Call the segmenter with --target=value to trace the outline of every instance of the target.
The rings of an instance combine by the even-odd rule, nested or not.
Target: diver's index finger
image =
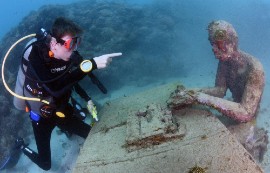
[[[114,57],[121,56],[122,55],[121,51],[120,53],[112,53],[107,55],[112,58]]]

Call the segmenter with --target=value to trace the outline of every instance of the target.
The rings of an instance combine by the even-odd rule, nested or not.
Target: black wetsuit
[[[81,71],[78,67],[79,64],[82,60],[82,58],[76,51],[72,61],[65,61],[49,57],[48,52],[49,50],[44,43],[33,44],[29,59],[28,68],[26,74],[32,78],[44,81],[53,79],[65,72],[68,67],[73,66],[69,71],[56,81],[45,83],[33,81],[26,77],[25,84],[25,91],[36,97],[42,98],[51,97],[54,109],[63,113],[66,116],[63,118],[56,116],[54,111],[53,116],[48,117],[40,116],[40,119],[37,121],[32,120],[32,125],[35,137],[38,153],[34,152],[30,148],[26,147],[23,148],[23,152],[34,162],[40,167],[45,170],[49,170],[51,167],[51,152],[50,145],[51,133],[56,126],[63,130],[80,136],[86,138],[91,128],[88,124],[85,123],[75,116],[73,115],[74,109],[69,103],[70,95],[71,97],[72,87],[76,86],[76,83],[83,78],[86,74]],[[81,88],[74,89],[85,99],[91,99]],[[94,70],[96,67],[96,63],[92,60]],[[28,102],[28,104],[31,110],[31,102]],[[40,115],[40,112],[36,111]]]

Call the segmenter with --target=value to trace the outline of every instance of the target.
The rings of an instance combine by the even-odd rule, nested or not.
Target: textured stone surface
[[[128,118],[126,126],[127,128],[126,139],[126,143],[125,147],[126,147],[128,151],[132,151],[153,146],[154,145],[159,145],[166,142],[176,140],[181,138],[185,136],[186,130],[185,125],[175,121],[173,116],[171,112],[167,108],[163,108],[159,105],[150,104],[144,111],[140,111],[135,114],[131,113]]]
[[[129,141],[143,141],[157,135],[165,135],[167,131],[161,130],[168,125],[163,121],[159,121],[158,117],[170,114],[168,111],[162,112],[157,110],[164,110],[167,106],[166,101],[169,97],[170,93],[175,89],[176,85],[171,85],[163,86],[135,95],[129,97],[125,97],[106,104],[100,112],[102,116],[101,121],[93,128],[80,152],[76,165],[73,171],[75,173],[89,172],[93,173],[108,172],[168,172],[188,172],[192,167],[197,166],[203,168],[208,172],[249,173],[256,173],[263,172],[261,168],[256,164],[251,156],[237,140],[216,117],[207,111],[191,109],[185,109],[171,112],[173,124],[177,125],[177,130],[169,133],[173,136],[179,133],[182,137],[166,141],[160,139],[152,138],[153,141],[142,147],[138,146],[128,146]],[[145,117],[137,117],[142,113],[147,111],[149,107],[153,110],[150,114],[153,116],[150,120]],[[148,130],[144,129],[142,134],[142,126],[137,125],[144,123],[143,128],[150,126]],[[158,143],[152,142],[158,139]],[[133,120],[129,119],[134,116]]]

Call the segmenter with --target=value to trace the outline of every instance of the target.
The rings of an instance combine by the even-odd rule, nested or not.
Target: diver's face
[[[235,47],[233,43],[229,43],[225,41],[215,41],[212,45],[212,49],[217,59],[219,59],[221,61],[227,61],[233,58],[234,51],[234,47]]]
[[[54,57],[58,59],[61,59],[65,61],[69,61],[70,59],[70,57],[73,51],[73,49],[67,49],[63,44],[59,43],[56,42],[54,46]],[[70,35],[64,35],[61,39],[64,41],[71,39],[73,37]]]

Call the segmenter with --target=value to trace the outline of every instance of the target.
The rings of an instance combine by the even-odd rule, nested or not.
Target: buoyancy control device
[[[18,71],[17,78],[15,88],[15,93],[22,96],[23,94],[23,89],[25,78],[25,76],[22,70],[23,67],[25,72],[27,69],[27,68],[26,64],[21,64]],[[13,103],[16,108],[20,110],[24,110],[26,107],[26,105],[25,100],[23,100],[17,97],[13,97]],[[30,53],[32,49],[32,47],[28,47],[31,43],[35,42],[38,39],[34,38],[28,42],[25,48],[26,48],[27,46],[28,48],[23,55],[24,60],[28,61],[28,58]]]

